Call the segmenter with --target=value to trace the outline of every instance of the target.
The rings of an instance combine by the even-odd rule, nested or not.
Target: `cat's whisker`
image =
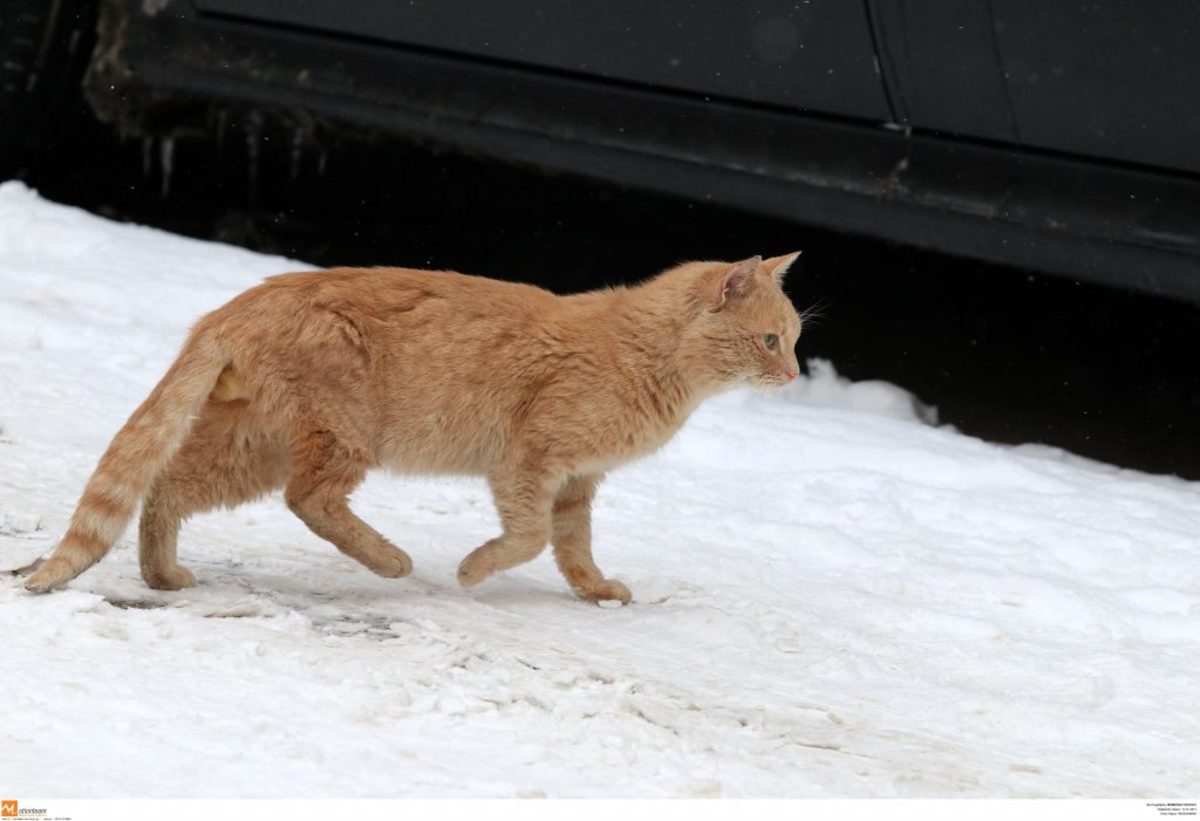
[[[830,307],[830,303],[822,301],[800,311],[799,315],[802,325],[819,324],[828,318],[826,312],[827,308]]]

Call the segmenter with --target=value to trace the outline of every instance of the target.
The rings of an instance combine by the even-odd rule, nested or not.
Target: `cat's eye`
[[[773,350],[777,347],[779,339],[777,334],[771,333],[767,333],[763,335],[763,341],[767,349]]]

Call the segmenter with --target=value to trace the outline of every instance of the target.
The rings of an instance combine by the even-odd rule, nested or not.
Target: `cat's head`
[[[699,357],[690,357],[694,367],[706,368],[713,387],[740,383],[760,387],[779,387],[795,379],[800,370],[794,349],[801,331],[801,318],[781,288],[784,276],[800,253],[796,252],[764,260],[759,256],[733,263],[705,263],[698,272],[693,293],[699,308],[687,333]]]

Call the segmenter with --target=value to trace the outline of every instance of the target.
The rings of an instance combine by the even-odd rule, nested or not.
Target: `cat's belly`
[[[659,429],[643,430],[629,436],[598,436],[580,437],[580,447],[571,458],[568,472],[575,474],[593,474],[604,473],[628,463],[650,455],[665,445],[680,427],[676,425]]]
[[[456,442],[452,440],[432,441],[428,440],[424,442],[406,442],[402,445],[387,447],[381,450],[379,461],[385,469],[399,474],[482,475],[488,473],[491,462],[468,443]]]
[[[542,394],[534,401],[521,402],[521,397],[473,390],[461,383],[456,391],[417,393],[408,390],[387,407],[385,429],[376,451],[381,466],[396,473],[488,475],[500,467],[511,469],[515,463],[536,463],[552,473],[577,474],[602,473],[661,449],[680,427],[690,408],[682,408],[667,418],[639,414],[619,402],[595,393],[585,397]]]
[[[393,472],[405,474],[446,474],[485,475],[500,457],[503,447],[503,439],[486,426],[477,424],[472,426],[454,425],[436,416],[425,418],[410,418],[402,423],[389,426],[377,448],[378,459],[382,467]]]
[[[411,426],[402,435],[386,437],[378,451],[379,466],[393,473],[409,475],[487,475],[512,456],[510,449],[514,445],[503,437],[484,430],[454,431],[432,427],[423,429]],[[570,475],[600,474],[650,454],[662,447],[671,438],[672,430],[620,440],[594,436],[550,437],[522,440],[525,446],[543,452],[548,466]]]

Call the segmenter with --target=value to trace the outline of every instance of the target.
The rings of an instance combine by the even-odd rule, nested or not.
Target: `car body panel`
[[[729,3],[722,0],[606,0],[602,3],[480,3],[469,0],[445,0],[394,4],[365,0],[341,0],[334,15],[323,4],[260,0],[195,0],[198,10],[237,19],[338,34],[404,47],[430,49],[445,53],[673,91],[801,110],[807,109],[878,121],[891,118],[878,69],[864,4],[839,0],[761,0],[753,4]]]
[[[1030,147],[1200,174],[1200,5],[1182,0],[1092,0],[1086,3],[1047,3],[1034,0],[993,0],[998,48],[1022,145]]]
[[[886,122],[709,95],[496,59],[295,25],[284,26],[203,12],[189,2],[171,0],[151,14],[142,0],[106,0],[98,54],[87,81],[88,96],[99,115],[129,134],[202,134],[228,112],[252,110],[319,139],[321,129],[345,130],[372,139],[403,139],[726,205],[760,214],[1200,302],[1200,177],[1183,171],[1101,161],[1059,152],[1031,151],[1001,140],[1012,122],[995,100],[995,76],[987,80],[993,99],[952,123],[953,107],[914,102],[905,110],[927,126]],[[986,31],[977,19],[970,38],[980,44]],[[980,140],[991,116],[999,130]],[[986,59],[972,69],[985,75]]]

